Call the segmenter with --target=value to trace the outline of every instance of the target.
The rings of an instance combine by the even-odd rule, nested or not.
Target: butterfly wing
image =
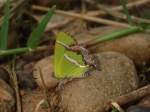
[[[63,78],[75,78],[79,77],[85,73],[89,68],[89,66],[87,66],[83,60],[83,56],[80,54],[75,53],[77,52],[69,51],[65,51],[63,57],[61,59],[58,68],[59,66],[58,72],[60,77]]]
[[[68,46],[70,46],[76,44],[76,41],[69,35],[64,32],[60,32],[56,40],[55,45],[54,61],[54,72],[55,76],[59,78],[62,77],[62,74],[60,74],[59,69],[62,69],[58,67],[61,65],[60,64],[60,59],[61,61],[64,56],[64,53],[67,49],[64,45]],[[59,44],[61,43],[57,43],[60,42],[64,44],[65,45]]]

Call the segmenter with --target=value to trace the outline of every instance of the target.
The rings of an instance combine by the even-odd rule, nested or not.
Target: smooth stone
[[[53,56],[49,56],[49,57],[43,59],[36,63],[34,67],[33,76],[35,80],[35,81],[40,88],[45,89],[45,87],[46,86],[47,89],[51,89],[56,86],[58,85],[59,81],[59,80],[54,77],[53,74],[54,67],[53,64]],[[40,68],[41,70],[41,75],[40,72]],[[42,80],[43,77],[43,82]],[[43,83],[44,80],[44,84]],[[44,85],[45,84],[45,86]]]
[[[140,105],[150,108],[150,95],[149,95],[145,97],[137,104]]]
[[[61,99],[60,101],[61,105],[65,112],[105,112],[104,107],[105,103],[106,103],[110,100],[117,97],[130,92],[136,89],[137,89],[138,85],[139,85],[139,81],[133,61],[129,59],[129,58],[122,54],[114,52],[104,52],[102,53],[95,54],[95,59],[97,63],[97,69],[91,69],[91,71],[89,71],[90,76],[86,77],[87,78],[75,79],[65,85],[64,86],[64,90],[61,91]]]
[[[104,42],[102,42],[89,48],[90,52],[93,53],[105,52],[110,51],[117,52],[121,53],[125,55],[131,59],[133,60],[134,64],[138,66],[142,64],[144,63],[142,62],[148,62],[150,57],[150,33],[145,31],[141,32],[139,32],[137,33],[131,34],[115,39]],[[119,31],[125,29],[125,28],[113,26],[105,26],[103,27],[98,27],[90,29],[87,33],[87,31],[83,32],[83,31],[80,33],[76,33],[75,36],[73,36],[78,42],[79,43],[84,43],[88,41],[90,42],[92,39],[96,39],[97,37],[101,37],[105,35],[107,35],[111,33]],[[87,38],[82,38],[85,37]]]
[[[14,93],[13,89],[3,80],[0,78],[0,112],[12,112],[13,111],[15,102]]]
[[[150,108],[144,106],[138,105],[134,105],[136,106],[130,106],[132,107],[128,108],[126,112],[150,112]]]
[[[40,105],[43,103],[44,103],[44,102],[46,99],[45,93],[43,91],[35,90],[31,90],[33,91],[29,91],[24,94],[26,95],[23,95],[21,100],[22,106],[22,111],[25,112],[45,112],[46,111],[46,107],[44,110],[44,108],[42,109]]]

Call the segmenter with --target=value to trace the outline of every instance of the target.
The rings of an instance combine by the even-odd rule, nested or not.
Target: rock
[[[19,87],[23,89],[27,89],[27,88],[31,89],[31,90],[36,88],[36,83],[35,83],[31,74],[27,72],[22,71],[18,71],[17,74],[17,78]]]
[[[39,91],[35,90],[34,90],[27,92],[22,98],[22,108],[23,112],[45,112],[45,109],[42,109],[40,105],[45,102],[43,102],[46,98],[45,93],[41,91],[37,90]]]
[[[137,104],[139,105],[135,105],[130,107],[125,111],[128,112],[150,112],[150,95],[149,95],[145,97]]]
[[[54,71],[53,64],[53,56],[52,56],[45,58],[40,61],[39,62],[35,64],[34,68],[33,77],[35,78],[35,82],[37,83],[39,87],[45,89],[44,84],[43,86],[42,77],[45,85],[46,85],[47,89],[50,89],[56,86],[56,84],[57,86],[59,82],[58,79],[57,80],[54,76],[53,78],[53,69]],[[41,71],[42,79],[40,75],[40,70],[38,69],[41,69]]]
[[[93,51],[92,53],[108,51],[113,51],[118,52],[124,54],[134,61],[135,64],[138,65],[142,64],[143,62],[147,62],[150,57],[150,34],[146,33],[145,34],[139,33],[135,34],[129,35],[128,36],[118,39],[113,40],[111,41],[105,42],[95,46],[95,48],[93,45]]]
[[[31,90],[27,91],[25,95],[23,95],[21,100],[23,111],[24,112],[49,112],[48,109],[49,105],[48,107],[48,100],[50,105],[49,111],[50,109],[50,112],[62,112],[60,108],[58,106],[59,97],[58,95],[60,94],[57,94],[57,91],[52,91],[48,92],[48,91],[46,92],[45,90],[41,90],[37,89],[38,90]]]
[[[0,80],[0,111],[3,112],[12,112],[14,108],[15,101],[14,94],[14,90],[13,92],[12,88],[9,87],[6,82],[1,79]]]
[[[144,106],[138,105],[134,105],[136,106],[130,106],[132,107],[128,108],[126,112],[150,112],[150,108]]]
[[[145,97],[140,101],[139,105],[140,105],[150,108],[150,95],[149,95]]]
[[[125,55],[131,59],[132,59],[135,64],[135,65],[139,65],[143,63],[144,62],[148,62],[148,61],[150,57],[150,33],[148,32],[141,32],[139,33],[132,34],[119,38],[115,39],[105,42],[103,42],[94,46],[90,47],[89,49],[91,53],[97,53],[101,52],[112,51],[121,53]],[[104,26],[106,27],[94,28],[92,29],[87,32],[83,32],[74,36],[79,43],[83,43],[89,41],[91,41],[91,39],[95,39],[97,37],[101,37],[101,36],[110,34],[110,33],[122,30],[124,29],[120,27],[108,26]],[[87,38],[82,38],[85,37]]]
[[[10,78],[9,79],[9,75],[8,71],[4,68],[0,66],[0,78],[6,82],[7,83],[8,83]]]
[[[103,52],[105,53],[100,53],[95,55],[95,59],[97,60],[97,69],[94,69],[89,72],[90,76],[85,78],[78,79],[74,79],[73,81],[68,83],[64,86],[64,90],[61,93],[61,98],[60,102],[65,112],[104,112],[104,105],[110,100],[117,97],[130,92],[134,90],[138,87],[139,83],[134,64],[133,63],[130,59],[123,55],[119,53],[111,52]]]

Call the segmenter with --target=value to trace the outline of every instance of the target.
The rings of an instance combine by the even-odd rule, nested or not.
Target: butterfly
[[[83,47],[78,45],[75,39],[68,34],[62,31],[58,34],[55,44],[54,61],[54,71],[55,77],[60,78],[71,78],[69,79],[85,77],[87,72],[91,67],[95,67],[96,66],[93,58],[88,50]]]

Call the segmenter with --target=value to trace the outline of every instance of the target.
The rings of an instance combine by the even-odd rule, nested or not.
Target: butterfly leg
[[[59,82],[59,90],[61,91],[65,90],[64,85],[65,85],[69,82],[73,80],[75,78],[62,78],[64,79],[60,79]],[[65,91],[64,92],[65,94]]]
[[[84,73],[77,77],[78,78],[84,78],[88,76],[89,76],[91,75],[87,72]]]
[[[61,79],[59,81],[59,86],[62,86],[68,83],[69,81],[69,79],[65,78]]]

